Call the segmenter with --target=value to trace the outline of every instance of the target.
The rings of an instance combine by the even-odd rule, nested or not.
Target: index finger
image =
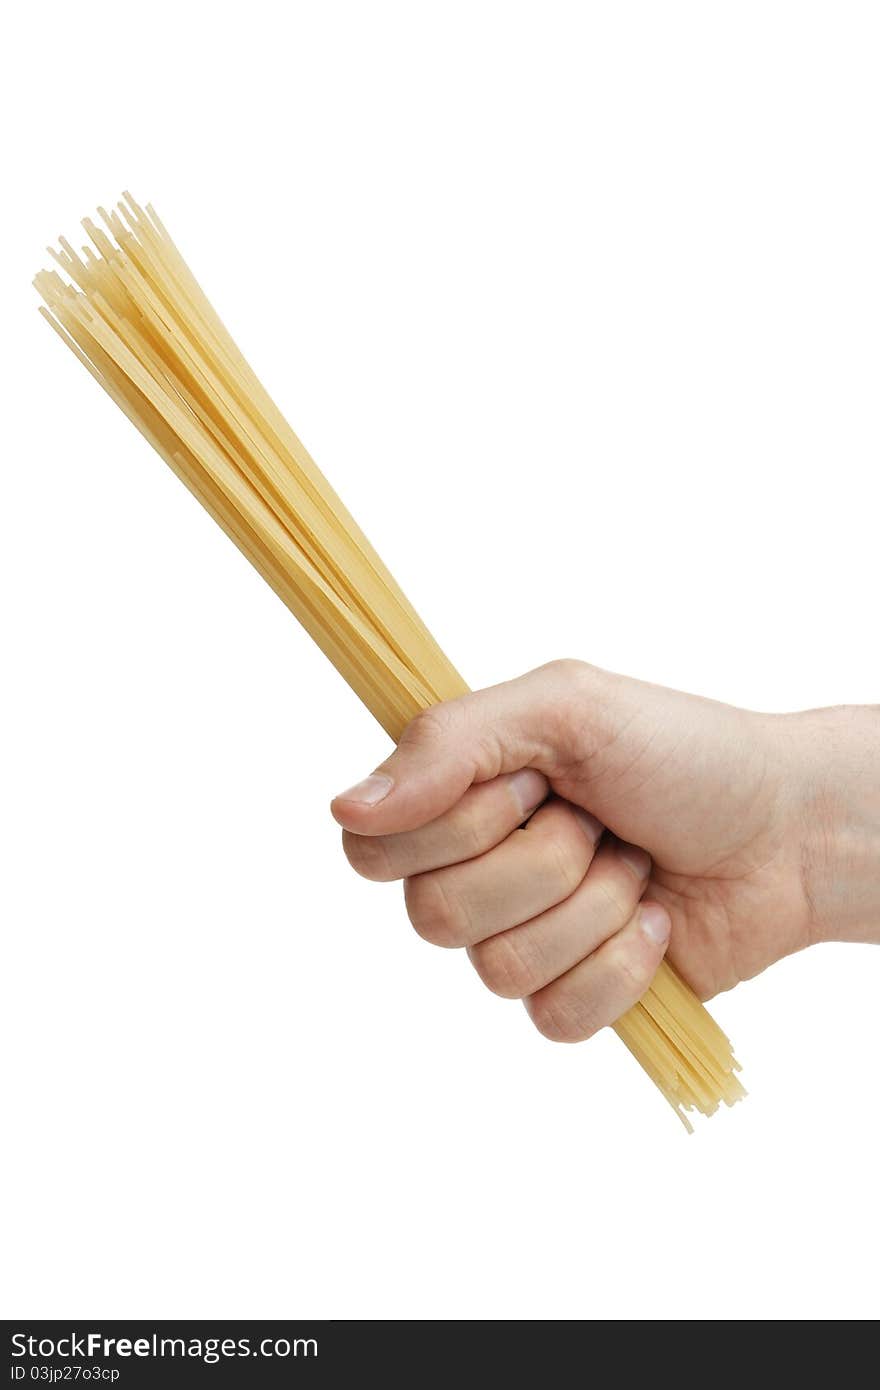
[[[343,846],[350,863],[363,876],[374,881],[389,881],[408,877],[475,858],[498,845],[530,816],[545,799],[549,790],[546,777],[532,769],[525,769],[471,787],[452,808],[418,829],[377,836],[359,835],[347,830],[343,834]]]

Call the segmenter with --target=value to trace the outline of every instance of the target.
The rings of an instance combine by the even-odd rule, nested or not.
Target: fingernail
[[[646,877],[650,869],[651,863],[650,857],[646,851],[637,846],[626,843],[622,843],[618,849],[618,856],[638,879],[642,879]]]
[[[596,817],[579,807],[572,807],[573,812],[592,846],[597,844],[604,830],[604,826]]]
[[[374,773],[337,796],[334,800],[341,800],[357,803],[368,806],[374,806],[384,799],[392,788],[394,779],[383,773]]]
[[[524,818],[537,808],[546,797],[548,788],[547,782],[543,775],[532,769],[528,768],[518,771],[509,778],[509,785],[519,805],[522,818]]]
[[[665,908],[656,903],[646,903],[640,909],[640,926],[646,937],[653,943],[657,945],[665,944],[669,938],[671,930],[671,919]]]

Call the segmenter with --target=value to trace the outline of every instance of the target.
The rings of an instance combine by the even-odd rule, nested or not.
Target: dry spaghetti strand
[[[225,531],[300,622],[395,741],[412,718],[430,705],[466,693],[468,689],[243,357],[152,207],[143,208],[127,193],[114,211],[99,210],[103,228],[87,218],[82,222],[91,242],[79,255],[63,237],[50,253],[61,270],[40,270],[34,282],[46,306],[40,310],[74,354]],[[731,1045],[698,999],[665,962],[644,997],[616,1025],[617,1033],[690,1130],[687,1110],[711,1115],[722,1101],[730,1106],[744,1094]]]

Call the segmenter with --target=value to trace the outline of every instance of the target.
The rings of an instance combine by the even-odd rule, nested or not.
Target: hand
[[[703,1000],[754,975],[779,958],[823,938],[878,939],[880,899],[876,885],[880,840],[880,717],[875,709],[820,711],[788,716],[756,714],[601,671],[583,663],[561,660],[505,684],[429,709],[407,728],[396,751],[371,776],[332,802],[349,861],[367,879],[404,879],[408,913],[418,933],[435,945],[466,948],[482,980],[499,995],[523,998],[539,1031],[556,1040],[578,1041],[613,1022],[642,996],[665,954]],[[837,841],[846,843],[847,877],[842,885]]]

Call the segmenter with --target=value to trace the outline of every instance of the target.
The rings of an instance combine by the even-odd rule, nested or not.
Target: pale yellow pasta
[[[46,305],[41,311],[64,341],[270,584],[394,740],[417,713],[434,703],[466,693],[467,688],[247,364],[152,208],[143,209],[127,194],[114,211],[98,210],[106,231],[85,219],[83,224],[93,244],[79,256],[64,238],[51,254],[64,272],[42,270],[34,281]],[[695,1109],[707,1115],[744,1095],[729,1042],[687,986],[666,963],[641,1001],[616,1026],[616,1031],[689,1128],[684,1111]]]

